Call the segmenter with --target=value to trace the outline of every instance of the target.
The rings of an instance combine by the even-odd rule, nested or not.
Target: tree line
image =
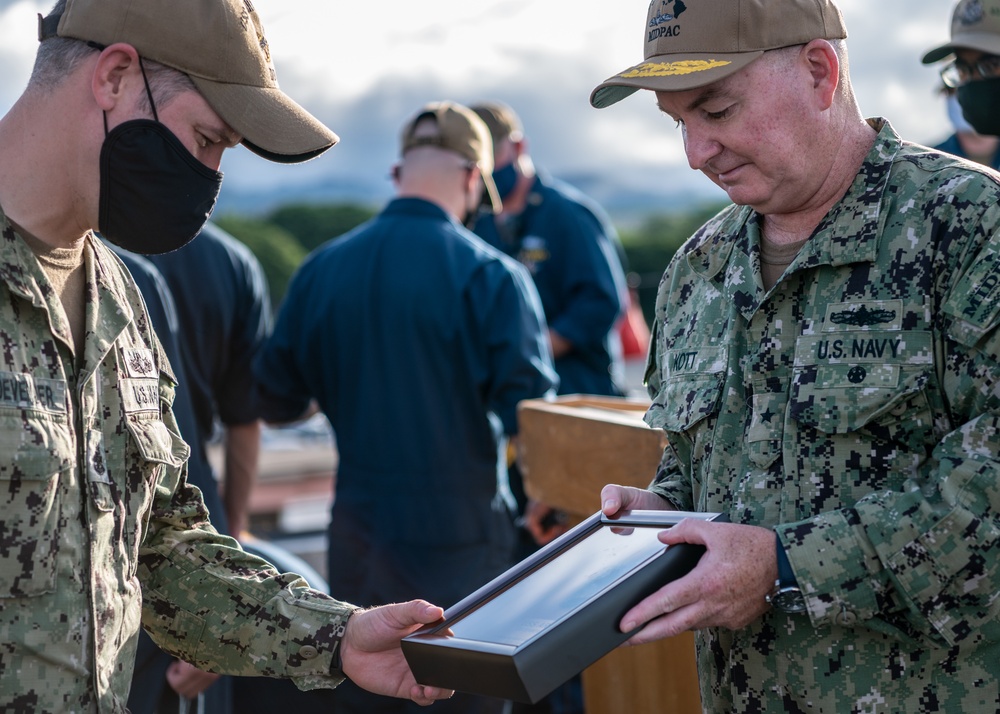
[[[341,236],[376,215],[380,208],[356,203],[289,203],[261,216],[247,216],[230,213],[216,216],[215,223],[248,246],[260,261],[267,279],[273,304],[277,307],[283,298],[293,274],[306,256],[323,243]],[[657,287],[662,273],[674,254],[699,226],[723,207],[723,202],[667,212],[651,214],[637,224],[618,227],[631,286],[637,289],[647,323],[652,319]]]

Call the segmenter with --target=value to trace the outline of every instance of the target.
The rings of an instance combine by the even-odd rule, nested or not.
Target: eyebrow
[[[699,108],[708,102],[718,97],[723,96],[726,92],[718,86],[718,82],[705,88],[684,107],[681,107],[682,111],[689,112]],[[669,115],[669,113],[657,102],[660,111]]]

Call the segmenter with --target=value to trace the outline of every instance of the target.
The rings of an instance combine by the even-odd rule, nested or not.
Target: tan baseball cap
[[[479,167],[486,190],[484,202],[495,213],[501,212],[502,204],[492,177],[493,167],[493,145],[489,129],[476,113],[464,106],[453,102],[444,101],[426,104],[404,126],[401,138],[401,155],[416,147],[430,146],[457,153],[471,163]],[[433,134],[417,133],[418,124],[427,119],[433,120],[437,131]]]
[[[955,7],[952,15],[951,32],[951,39],[949,43],[927,51],[921,60],[925,64],[931,64],[947,58],[954,54],[956,48],[977,50],[989,54],[1000,55],[1000,0],[961,0]]]
[[[132,45],[141,56],[186,73],[214,111],[235,131],[244,137],[243,144],[252,151],[270,160],[283,163],[301,162],[318,156],[340,140],[334,133],[279,89],[275,69],[260,20],[250,0],[67,0],[64,11],[39,20],[39,40],[57,36],[82,40],[105,46],[120,42]]]
[[[501,102],[495,101],[477,103],[470,107],[483,121],[489,129],[494,144],[508,138],[516,142],[523,138],[523,127],[520,119],[511,107]]]
[[[841,13],[832,0],[651,0],[644,30],[644,53],[645,61],[611,77],[596,88],[591,95],[591,104],[598,108],[608,107],[641,89],[657,91],[679,91],[702,87],[724,78],[746,67],[768,50],[808,43],[815,39],[844,39],[848,35]]]

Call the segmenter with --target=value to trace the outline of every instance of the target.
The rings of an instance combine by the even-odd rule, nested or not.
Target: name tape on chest
[[[7,372],[0,372],[0,406],[27,409],[34,409],[63,414],[67,413],[66,394],[66,383],[61,381],[34,377],[26,374]]]

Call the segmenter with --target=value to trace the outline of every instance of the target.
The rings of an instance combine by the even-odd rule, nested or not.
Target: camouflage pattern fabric
[[[32,253],[0,211],[0,623],[0,711],[10,714],[124,712],[140,621],[162,648],[203,668],[231,674],[293,677],[299,688],[332,687],[343,678],[330,667],[351,607],[310,589],[295,575],[281,575],[211,527],[199,490],[185,482],[188,446],[180,439],[171,409],[175,382],[133,281],[117,258],[91,235],[86,250],[86,348],[81,360],[74,357],[70,332],[59,300]]]
[[[730,206],[700,229],[671,263],[661,283],[647,380],[653,402],[646,422],[667,431],[670,441],[652,489],[682,509],[728,512],[734,522],[775,528],[806,596],[809,616],[771,611],[742,631],[709,630],[697,633],[703,706],[709,712],[1000,712],[1000,562],[1000,187],[997,173],[901,140],[886,121],[875,119],[878,138],[847,195],[832,209],[772,290],[766,294],[759,279],[759,216],[749,208]]]

